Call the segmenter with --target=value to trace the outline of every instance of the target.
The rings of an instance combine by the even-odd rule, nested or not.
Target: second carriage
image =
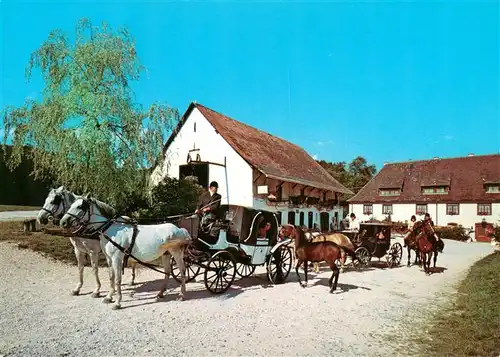
[[[344,234],[349,237],[356,248],[356,255],[363,265],[367,265],[373,257],[380,259],[385,257],[388,265],[391,268],[399,265],[402,258],[402,245],[398,242],[391,244],[391,232],[392,224],[388,222],[365,222],[360,224],[359,232],[347,231],[340,231]]]
[[[258,210],[249,207],[234,205],[221,205],[217,211],[215,221],[207,226],[200,226],[200,220],[197,215],[181,218],[178,222],[178,226],[187,229],[195,241],[185,249],[186,282],[193,281],[203,270],[205,287],[213,294],[220,294],[226,291],[232,284],[236,276],[249,277],[255,270],[256,266],[265,266],[267,278],[271,283],[276,284],[283,283],[291,271],[292,253],[288,245],[292,240],[278,241],[278,220],[273,212]],[[173,259],[171,259],[171,268],[174,279],[180,282],[180,272]]]

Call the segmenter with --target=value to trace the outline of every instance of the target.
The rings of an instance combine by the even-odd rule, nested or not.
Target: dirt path
[[[412,320],[419,306],[434,300],[449,297],[453,290],[453,286],[463,275],[471,264],[493,251],[489,244],[470,244],[446,241],[445,253],[439,257],[438,266],[447,268],[442,272],[427,277],[418,267],[402,267],[391,269],[373,268],[360,272],[342,273],[339,280],[340,292],[328,294],[327,281],[330,275],[323,267],[321,275],[309,274],[309,289],[300,289],[293,270],[286,284],[276,286],[268,285],[262,276],[235,281],[232,289],[220,296],[213,296],[205,291],[201,276],[196,279],[200,282],[187,284],[187,300],[183,302],[174,301],[178,291],[177,283],[171,279],[170,286],[175,287],[164,301],[156,302],[154,298],[158,288],[159,274],[141,269],[137,278],[138,284],[134,298],[129,295],[131,287],[126,284],[122,311],[112,311],[110,306],[87,295],[75,297],[69,295],[76,282],[77,274],[76,267],[51,261],[33,252],[19,249],[13,244],[0,243],[0,268],[2,280],[0,287],[0,355],[17,356],[117,356],[129,355],[154,356],[262,355],[311,356],[389,356],[403,342],[408,321]],[[87,267],[82,293],[90,293],[95,284]],[[100,275],[104,293],[108,287],[107,269],[100,269]],[[124,284],[130,282],[130,271],[125,271]],[[401,339],[388,338],[397,334]],[[256,273],[264,273],[260,267]]]

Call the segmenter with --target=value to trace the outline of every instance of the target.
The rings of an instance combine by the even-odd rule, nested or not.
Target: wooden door
[[[486,231],[487,228],[492,229],[493,229],[493,225],[489,223],[488,222],[484,228],[483,229],[482,223],[476,223],[475,226],[475,239],[479,242],[491,242],[491,238],[488,235]]]

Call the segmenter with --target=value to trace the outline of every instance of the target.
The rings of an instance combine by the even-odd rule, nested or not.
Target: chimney
[[[384,166],[388,164],[388,162],[384,162],[383,166],[384,164]]]
[[[439,160],[439,157],[434,157],[433,160]]]
[[[474,153],[470,153],[466,156],[470,157],[474,156]]]

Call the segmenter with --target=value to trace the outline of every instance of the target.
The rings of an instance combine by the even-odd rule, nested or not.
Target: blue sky
[[[287,2],[272,1],[251,3],[239,1],[207,2],[152,2],[143,3],[121,2],[93,3],[82,1],[44,3],[35,1],[25,3],[3,0],[0,5],[2,19],[0,76],[2,80],[0,106],[21,104],[27,96],[38,97],[43,84],[38,74],[27,84],[23,74],[30,54],[42,43],[52,29],[59,28],[71,34],[78,19],[86,16],[95,24],[105,21],[113,27],[127,26],[136,40],[138,55],[150,73],[134,85],[138,102],[147,105],[155,101],[165,101],[183,112],[193,99],[234,118],[300,145],[312,155],[328,161],[349,161],[360,154],[379,168],[386,162],[476,154],[498,153],[500,149],[499,5],[496,1],[446,2]]]

